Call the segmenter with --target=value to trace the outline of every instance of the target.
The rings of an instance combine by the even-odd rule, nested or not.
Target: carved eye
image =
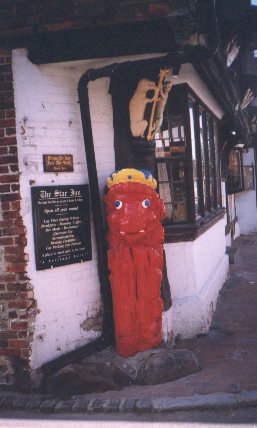
[[[150,205],[150,200],[148,199],[146,199],[142,201],[142,204],[143,208],[148,208]]]
[[[115,208],[117,209],[121,209],[122,205],[122,201],[118,200],[117,199],[114,203]]]

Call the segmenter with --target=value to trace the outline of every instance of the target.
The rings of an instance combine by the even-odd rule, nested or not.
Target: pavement
[[[205,335],[199,335],[191,339],[180,341],[175,345],[175,349],[189,348],[198,358],[201,366],[201,371],[189,376],[163,384],[147,386],[130,386],[117,391],[109,391],[102,393],[94,393],[83,395],[74,395],[65,399],[44,394],[32,393],[22,393],[7,391],[0,392],[0,410],[27,410],[44,413],[123,412],[169,412],[181,410],[197,409],[236,408],[244,406],[253,406],[257,404],[257,282],[257,234],[242,235],[232,243],[238,249],[234,264],[230,264],[230,274],[229,278],[221,290],[209,333]]]

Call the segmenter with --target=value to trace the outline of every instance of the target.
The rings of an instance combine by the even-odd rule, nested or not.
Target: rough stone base
[[[169,382],[196,372],[200,370],[199,364],[196,358],[192,352],[186,349],[174,350],[170,348],[159,348],[139,353],[132,357],[125,358],[118,355],[112,347],[110,347],[102,351],[84,359],[77,364],[70,364],[59,370],[44,380],[45,389],[49,393],[64,396],[68,396],[74,394],[85,394],[95,392],[102,392],[110,390],[118,390],[130,385],[151,385]]]

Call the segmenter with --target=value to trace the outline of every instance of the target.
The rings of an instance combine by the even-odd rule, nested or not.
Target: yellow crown
[[[134,182],[145,184],[150,187],[154,189],[156,189],[157,185],[156,181],[148,170],[139,170],[131,168],[126,168],[119,171],[116,171],[111,174],[112,175],[107,178],[107,187],[110,188],[114,185],[121,183]]]

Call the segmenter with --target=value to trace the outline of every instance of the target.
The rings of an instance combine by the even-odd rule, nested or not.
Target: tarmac
[[[242,235],[233,242],[233,246],[237,247],[237,253],[234,264],[230,264],[230,275],[220,293],[212,323],[208,335],[199,335],[191,339],[179,341],[173,349],[181,349],[186,348],[192,350],[199,360],[201,367],[200,371],[192,375],[168,383],[148,386],[130,386],[118,391],[111,391],[81,395],[74,395],[65,399],[44,394],[32,393],[21,393],[9,391],[0,391],[0,410],[26,410],[44,413],[125,412],[153,413],[158,412],[171,412],[181,410],[230,408],[237,408],[245,406],[253,406],[257,404],[257,282],[257,234]]]

